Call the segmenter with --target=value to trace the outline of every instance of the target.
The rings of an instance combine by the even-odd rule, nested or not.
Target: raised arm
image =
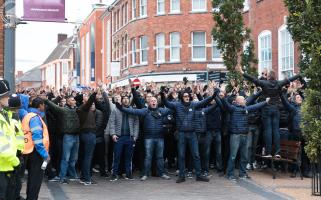
[[[286,108],[287,109],[290,111],[295,111],[296,110],[294,106],[289,103],[289,102],[285,96],[285,94],[280,94],[280,97],[282,101],[282,103]]]
[[[289,78],[287,78],[281,81],[279,81],[279,85],[282,87],[290,83],[291,82],[292,82],[297,79],[301,77],[301,75],[299,74],[296,75]]]
[[[57,105],[50,101],[51,100],[46,99],[47,100],[44,100],[45,103],[53,112],[62,113],[63,111],[65,109]]]
[[[249,112],[253,111],[258,110],[267,105],[268,104],[267,101],[266,101],[259,103],[249,106],[246,107]]]
[[[226,109],[230,112],[233,112],[235,110],[235,106],[231,105],[227,100],[226,98],[223,98],[221,101]]]
[[[90,108],[94,102],[96,98],[97,93],[95,92],[92,94],[91,94],[87,102],[79,107],[79,109],[83,111],[88,112]]]
[[[133,101],[137,108],[143,108],[145,107],[144,103],[144,99],[140,97],[138,93],[135,88],[133,88],[131,89],[133,96]]]
[[[252,82],[256,85],[262,87],[264,87],[264,82],[263,81],[256,78],[246,73],[243,73],[243,77],[248,80]]]
[[[197,102],[194,103],[196,109],[204,107],[208,105],[218,94],[220,92],[219,89],[216,88],[214,94],[211,96],[206,98],[201,101]]]
[[[117,101],[116,105],[119,110],[125,113],[133,115],[141,116],[145,116],[148,111],[148,109],[147,108],[137,109],[132,108],[128,108],[121,106]]]
[[[161,95],[161,99],[165,106],[168,108],[175,110],[176,108],[176,104],[175,106],[176,102],[169,102],[165,96],[166,95],[162,92],[159,94]]]
[[[218,105],[216,104],[212,105],[211,105],[205,108],[204,107],[202,111],[206,114],[210,113],[216,109]]]
[[[258,91],[260,92],[255,93],[247,98],[246,99],[246,105],[248,106],[253,104],[256,100],[262,93],[262,90]]]

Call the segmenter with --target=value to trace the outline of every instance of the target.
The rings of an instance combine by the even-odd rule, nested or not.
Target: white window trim
[[[206,61],[207,59],[207,55],[206,51],[207,53],[206,49],[207,51],[206,45],[207,47],[206,43],[207,45],[206,40],[206,32],[204,31],[194,31],[196,32],[192,32],[191,35],[191,46],[192,50],[191,48],[192,55],[191,60],[194,61]],[[193,39],[193,34],[195,33],[205,33],[205,41],[204,45],[205,53],[205,58],[194,58],[194,50],[193,46],[194,48]]]
[[[131,59],[132,57],[131,62],[132,65],[136,65],[137,64],[137,60],[136,55],[137,51],[136,38],[133,38],[131,41],[131,55],[132,56]],[[133,49],[133,43],[135,46],[134,52]]]
[[[281,41],[282,39],[281,32],[287,29],[287,27],[284,23],[280,28],[279,26],[278,33],[278,77],[279,79],[283,79],[284,77],[282,75],[282,71],[283,73],[282,69],[281,64],[282,66],[282,48],[281,44],[282,46],[282,41]],[[294,75],[294,61],[295,63],[294,56],[294,42],[292,38],[290,39],[292,39],[293,47],[293,64],[292,69]]]
[[[169,45],[170,53],[170,62],[180,62],[181,58],[181,49],[180,51],[181,47],[181,36],[180,32],[171,32],[170,35],[170,47]],[[177,46],[172,46],[172,41],[171,34],[175,34],[173,33],[178,33],[179,37],[179,45]],[[178,59],[176,59],[172,58],[172,48],[178,48],[179,50],[179,55]]]
[[[205,0],[205,8],[203,9],[193,9],[194,5],[192,4],[194,4],[194,0],[190,1],[192,2],[191,12],[206,12],[207,10],[207,1]]]
[[[249,10],[250,8],[250,1],[248,0],[244,0],[244,5],[243,12],[245,12]]]
[[[156,14],[159,15],[164,15],[165,13],[166,6],[165,8],[166,5],[164,4],[166,3],[165,0],[162,0],[160,1],[163,1],[164,7],[164,8],[163,12],[159,12],[158,8],[159,10],[159,2],[160,0],[157,0],[156,3]]]
[[[261,55],[261,46],[262,46],[261,42],[261,38],[266,36],[270,35],[271,39],[271,51],[272,51],[272,32],[269,30],[265,30],[261,32],[258,36],[258,70],[259,76],[263,71],[263,69],[261,65],[262,56]],[[271,53],[271,67],[272,69],[272,64],[273,56],[272,52]],[[269,68],[268,70],[270,70]]]
[[[170,14],[176,14],[181,13],[181,1],[179,0],[179,10],[173,10],[172,6],[173,4],[173,0],[170,0]]]
[[[166,55],[165,50],[166,47],[165,42],[166,44],[165,39],[165,34],[163,33],[159,33],[157,34],[156,35],[156,49],[155,47],[156,51],[156,63],[164,63],[166,59],[165,58]],[[158,36],[162,36],[164,40],[164,42],[163,46],[158,46],[157,42],[157,38]],[[159,54],[160,50],[162,50],[164,54],[164,58],[163,59],[159,59]]]
[[[136,19],[137,15],[136,17],[137,13],[137,6],[136,2],[137,4],[136,0],[132,0],[131,2],[132,10],[132,19]]]
[[[140,57],[139,55],[140,59],[140,63],[138,64],[143,65],[144,65],[148,64],[148,49],[149,51],[148,44],[148,37],[147,36],[143,36],[145,37],[147,38],[147,49],[146,47],[147,55],[147,61],[144,61],[143,63],[142,59],[143,57],[142,52],[143,50],[141,46],[142,46],[142,41],[141,43],[142,37],[142,36],[140,37],[139,38],[140,45],[139,48],[140,48],[139,51],[140,55],[139,53]]]
[[[212,61],[219,62],[223,62],[222,52],[220,55],[220,58],[214,58],[213,55],[214,48],[212,47],[214,47],[214,43],[218,43],[212,38],[211,51],[212,51],[211,58],[212,56]]]
[[[147,0],[146,1],[146,4],[144,5],[145,9],[145,13],[146,14],[142,15],[142,8],[141,10],[142,6],[142,2],[146,0],[141,0],[140,1],[140,5],[139,14],[140,18],[148,17],[147,16]]]

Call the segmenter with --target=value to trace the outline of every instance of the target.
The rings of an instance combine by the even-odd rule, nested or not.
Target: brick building
[[[293,41],[291,36],[287,29],[286,23],[288,11],[284,4],[283,0],[246,0],[244,16],[245,25],[251,28],[251,36],[254,41],[256,50],[255,51],[259,61],[258,68],[260,74],[264,68],[271,69],[277,72],[279,79],[282,79],[287,76],[290,76],[298,72],[297,63],[298,65],[299,55],[298,49]]]
[[[199,74],[203,74],[208,70],[225,70],[220,53],[212,39],[211,32],[214,25],[211,12],[212,8],[210,0],[193,0],[189,1],[177,0],[116,0],[105,12],[102,17],[102,21],[106,28],[103,29],[105,35],[107,39],[103,46],[103,51],[108,58],[104,64],[107,69],[109,62],[119,62],[121,71],[120,77],[113,77],[112,81],[118,85],[128,84],[127,79],[134,76],[139,75],[143,80],[159,82],[168,81],[180,81],[185,75],[191,80],[196,80]],[[111,36],[111,40],[106,36]],[[108,75],[110,81],[110,74],[106,74]]]
[[[42,82],[41,70],[39,66],[36,67],[24,73],[22,71],[18,71],[18,75],[16,77],[16,90],[22,90],[34,88],[39,88],[42,86],[43,80]]]
[[[94,83],[99,80],[105,81],[106,77],[105,68],[102,68],[103,63],[102,62],[102,33],[103,35],[102,26],[102,22],[100,18],[104,11],[106,7],[97,5],[92,11],[82,24],[79,29],[79,33],[80,53],[80,58],[79,81],[80,85],[92,86],[96,84]]]
[[[88,86],[96,80],[100,79],[107,83],[112,83],[118,85],[124,85],[128,83],[127,79],[139,76],[141,80],[159,82],[179,81],[186,75],[190,81],[205,79],[207,71],[226,71],[220,52],[212,38],[211,32],[215,22],[213,21],[211,0],[192,0],[188,1],[178,0],[116,0],[106,9],[94,9],[84,23],[80,30],[81,56],[81,72],[80,83]],[[282,0],[245,0],[243,13],[245,25],[252,29],[251,36],[255,44],[255,52],[259,60],[258,69],[260,74],[265,68],[276,70],[279,79],[295,74],[298,70],[297,66],[299,55],[298,50],[286,28],[287,10]],[[120,65],[120,76],[112,76],[113,72],[118,71]],[[93,39],[95,46],[91,46]],[[95,35],[94,40],[91,35]]]
[[[75,73],[74,64],[74,52],[73,47],[75,44],[74,38],[72,37],[67,38],[67,35],[63,34],[58,34],[58,43],[55,49],[51,53],[41,66],[39,67],[41,70],[42,86],[47,86],[54,87],[58,89],[62,88],[64,86],[76,86],[76,81],[77,81]]]

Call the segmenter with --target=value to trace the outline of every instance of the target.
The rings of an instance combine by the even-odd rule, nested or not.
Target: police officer
[[[8,190],[8,186],[10,185],[13,180],[13,176],[14,168],[18,166],[20,162],[17,156],[17,144],[15,134],[10,124],[10,118],[7,111],[4,108],[8,106],[9,92],[10,90],[8,82],[5,80],[0,80],[0,200],[4,200],[11,199],[10,194]]]
[[[23,200],[24,198],[20,196],[20,192],[22,187],[22,179],[24,175],[25,167],[22,153],[24,149],[25,144],[21,121],[19,119],[18,110],[21,106],[21,102],[20,98],[17,94],[14,94],[10,95],[8,103],[9,107],[9,114],[11,126],[14,131],[16,139],[18,152],[17,150],[17,157],[18,157],[20,161],[20,165],[15,171],[14,176],[13,174],[14,183],[9,190],[12,194],[13,195],[15,200]]]

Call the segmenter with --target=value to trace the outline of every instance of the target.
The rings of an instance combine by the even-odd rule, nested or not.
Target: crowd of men
[[[6,80],[0,80],[0,121],[1,125],[0,138],[0,200],[23,199],[20,195],[21,182],[26,170],[28,171],[27,188],[27,200],[37,200],[44,174],[50,181],[67,184],[71,181],[77,181],[85,185],[97,184],[92,175],[96,172],[112,181],[121,179],[134,180],[134,173],[141,181],[145,181],[151,176],[157,176],[168,181],[175,173],[177,177],[176,183],[183,183],[186,177],[207,183],[211,179],[210,169],[214,168],[221,175],[232,181],[250,178],[247,171],[269,164],[256,159],[255,154],[262,154],[265,158],[273,157],[280,158],[280,139],[297,140],[304,143],[300,126],[300,107],[304,98],[304,88],[306,84],[302,77],[298,75],[278,81],[274,71],[264,71],[259,79],[249,75],[240,70],[246,81],[238,85],[233,81],[229,84],[232,88],[228,92],[224,83],[211,81],[207,84],[189,82],[186,78],[173,84],[158,85],[154,83],[144,83],[138,87],[129,80],[129,86],[107,89],[100,81],[96,89],[88,88],[81,91],[65,87],[57,92],[54,88],[22,90],[15,94],[9,95],[10,88]],[[302,155],[302,171],[305,176],[309,176],[310,170],[309,162],[303,150]],[[239,175],[234,174],[236,162],[238,165]],[[292,171],[294,176],[299,169],[293,167]]]

